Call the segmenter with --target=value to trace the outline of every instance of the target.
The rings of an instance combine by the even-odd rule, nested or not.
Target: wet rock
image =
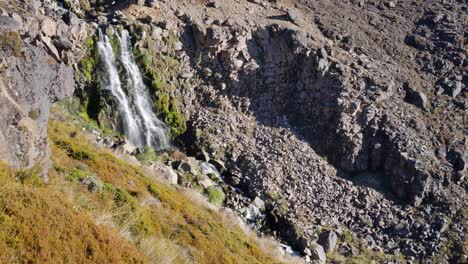
[[[97,20],[99,24],[107,24],[108,20],[107,17],[103,16],[98,16]]]

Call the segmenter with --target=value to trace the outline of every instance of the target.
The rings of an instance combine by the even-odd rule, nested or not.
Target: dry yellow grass
[[[0,169],[0,263],[145,263],[144,256],[132,245],[117,235],[111,230],[103,226],[97,226],[91,218],[84,214],[75,211],[71,205],[64,198],[61,194],[45,186],[22,184],[16,180],[18,174],[3,164]]]
[[[86,140],[86,133],[77,126],[58,121],[50,121],[49,132],[54,168],[50,173],[50,185],[67,196],[70,202],[75,205],[76,210],[84,212],[94,217],[98,224],[111,227],[119,234],[136,246],[141,254],[145,255],[147,262],[157,263],[280,263],[275,254],[263,251],[252,235],[248,235],[237,225],[225,220],[216,208],[209,206],[198,197],[192,201],[193,194],[187,197],[187,190],[162,184],[149,177],[140,169],[117,158],[109,151],[97,148]],[[100,187],[98,192],[89,192],[82,179],[87,177],[94,178]]]

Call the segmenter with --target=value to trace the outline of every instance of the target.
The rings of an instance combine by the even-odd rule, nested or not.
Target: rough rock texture
[[[314,8],[319,16],[310,19],[307,15],[294,15],[294,24],[284,22],[288,6],[266,4],[262,6],[243,3],[233,7],[218,0],[216,9],[198,13],[188,9],[183,10],[183,44],[194,69],[198,71],[202,84],[195,87],[196,97],[187,106],[191,127],[198,141],[198,147],[225,162],[231,174],[241,179],[239,186],[249,191],[252,197],[259,195],[269,200],[273,214],[271,224],[284,228],[282,237],[302,249],[318,237],[320,226],[347,227],[367,241],[370,248],[392,254],[400,252],[407,256],[427,260],[444,247],[440,230],[431,227],[438,221],[463,214],[466,207],[466,171],[463,166],[454,166],[454,159],[463,164],[463,158],[451,158],[447,155],[452,149],[458,149],[461,157],[467,152],[466,77],[457,77],[458,83],[452,85],[456,95],[445,96],[435,89],[442,72],[428,73],[423,66],[431,63],[427,56],[414,61],[421,52],[408,45],[407,36],[419,28],[425,12],[416,7],[396,5],[390,12],[385,4],[375,3],[364,10],[372,19],[361,21],[361,8],[354,5],[329,1],[312,2],[301,9],[303,14]],[[462,75],[466,65],[464,61],[466,17],[459,2],[453,1],[444,7],[434,3],[423,4],[425,8],[445,8],[450,15],[449,31],[453,37],[443,41],[434,36],[430,39],[457,51],[458,63],[449,68]],[[252,13],[251,19],[241,20],[232,17],[224,21],[220,14]],[[353,21],[350,28],[346,22],[336,23],[335,10],[342,12]],[[405,15],[397,25],[386,28],[399,12]],[[465,223],[452,223],[453,230],[466,230]],[[404,232],[397,228],[399,223],[405,223]],[[402,29],[396,28],[401,23],[409,26]],[[362,29],[368,30],[367,35],[361,37]],[[443,51],[436,49],[431,57]],[[456,241],[467,239],[462,234]],[[383,33],[375,32],[376,28],[382,28]],[[280,208],[284,200],[288,206]],[[442,59],[444,64],[453,64]]]
[[[0,72],[0,133],[0,159],[8,162],[17,168],[30,167],[37,164],[47,170],[49,152],[47,142],[47,123],[51,104],[73,94],[74,89],[73,70],[69,66],[59,63],[50,56],[45,48],[33,46],[29,37],[37,30],[37,22],[33,16],[37,11],[38,3],[34,1],[30,3],[25,3],[22,9],[10,6],[10,10],[6,11],[11,17],[5,16],[0,17],[0,32],[7,38],[2,38],[0,49],[0,62],[2,66]],[[17,12],[24,12],[20,16]]]

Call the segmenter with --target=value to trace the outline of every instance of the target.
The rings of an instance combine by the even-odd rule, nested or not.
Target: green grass
[[[50,187],[60,190],[69,196],[77,211],[92,215],[101,215],[107,211],[109,225],[128,234],[132,245],[148,258],[155,258],[144,248],[164,245],[165,251],[176,253],[175,263],[195,262],[202,263],[277,263],[278,261],[267,252],[262,252],[259,246],[234,223],[228,221],[219,213],[192,201],[184,195],[184,189],[159,183],[146,176],[140,169],[115,157],[109,151],[97,148],[86,141],[87,134],[74,125],[52,120],[49,125],[49,132],[54,168],[50,173]],[[90,175],[94,176],[103,186],[97,193],[89,192],[82,180]],[[208,190],[208,195],[213,202],[218,203],[225,199],[223,193],[215,188]],[[169,250],[167,242],[171,248],[176,250]],[[161,256],[156,256],[160,261]]]
[[[221,188],[212,186],[212,187],[207,188],[206,192],[208,197],[208,200],[212,203],[216,205],[221,206],[223,203],[226,197],[224,193]]]

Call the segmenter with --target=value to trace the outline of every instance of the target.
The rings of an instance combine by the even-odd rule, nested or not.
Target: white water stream
[[[122,119],[124,132],[130,142],[138,147],[150,146],[159,149],[166,149],[170,147],[168,134],[168,130],[164,123],[158,119],[152,109],[152,102],[138,67],[135,62],[129,43],[129,39],[128,32],[124,30],[119,38],[120,42],[120,61],[125,69],[127,79],[125,89],[118,72],[117,67],[117,61],[115,57],[113,49],[108,37],[99,32],[98,50],[107,74],[107,79],[106,87],[114,97],[120,115]]]

